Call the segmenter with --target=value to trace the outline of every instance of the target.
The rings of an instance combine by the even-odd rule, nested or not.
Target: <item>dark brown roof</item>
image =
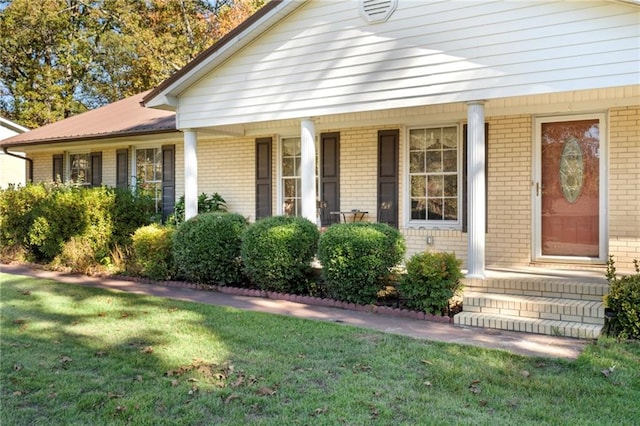
[[[149,92],[147,91],[81,114],[11,137],[0,142],[0,147],[10,147],[76,141],[92,139],[100,139],[176,131],[175,112],[146,108],[142,104],[143,97]]]

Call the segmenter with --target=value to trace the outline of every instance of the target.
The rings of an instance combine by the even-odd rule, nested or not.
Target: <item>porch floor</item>
[[[535,267],[519,267],[517,268],[492,268],[486,270],[485,279],[466,278],[463,296],[463,311],[454,317],[454,324],[461,326],[478,327],[580,338],[597,338],[604,325],[604,313],[603,298],[609,288],[604,268],[584,269],[562,269]]]

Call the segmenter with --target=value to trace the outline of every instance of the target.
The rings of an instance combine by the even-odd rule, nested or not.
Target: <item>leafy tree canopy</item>
[[[31,128],[51,123],[146,90],[156,86],[236,26],[263,5],[264,0],[40,0],[0,0],[0,115]]]

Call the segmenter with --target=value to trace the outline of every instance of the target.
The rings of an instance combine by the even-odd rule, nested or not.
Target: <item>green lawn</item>
[[[266,424],[272,425],[469,424],[537,424],[614,425],[637,424],[640,414],[640,342],[620,344],[604,340],[589,346],[576,362],[528,358],[492,350],[424,341],[331,323],[312,321],[87,288],[36,279],[0,274],[1,332],[1,405],[0,422],[3,426],[49,424],[59,425]]]

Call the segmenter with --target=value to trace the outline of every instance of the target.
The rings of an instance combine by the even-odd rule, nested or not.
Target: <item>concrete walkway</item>
[[[309,305],[288,301],[255,297],[239,296],[175,286],[156,285],[114,278],[100,278],[35,269],[24,265],[2,264],[0,268],[1,273],[47,279],[70,284],[162,297],[178,300],[222,306],[315,320],[333,322],[421,339],[505,350],[519,355],[572,359],[577,358],[588,341],[569,338],[478,328],[456,326],[428,321],[403,318],[380,314]]]

